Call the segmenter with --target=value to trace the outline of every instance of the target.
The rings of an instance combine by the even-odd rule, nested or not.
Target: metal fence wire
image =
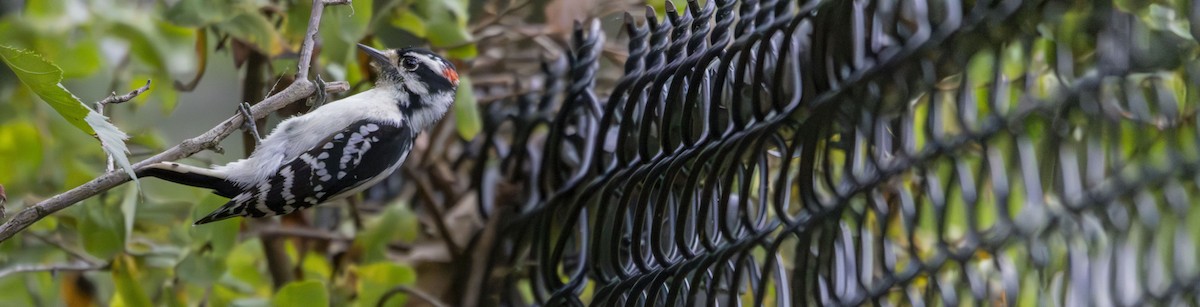
[[[660,306],[775,305],[1091,305],[1200,304],[1197,245],[1200,235],[1200,210],[1195,210],[1200,149],[1196,120],[1200,66],[1196,61],[1200,6],[1196,1],[967,1],[963,0],[841,1],[712,0],[688,3],[686,10],[667,10],[663,19],[625,17],[629,43],[624,75],[607,95],[594,92],[604,36],[597,22],[577,26],[568,56],[545,64],[540,90],[487,105],[483,137],[471,149],[481,213],[501,224],[489,245],[490,257],[475,263],[487,276],[471,281],[487,285],[475,305],[651,305]]]

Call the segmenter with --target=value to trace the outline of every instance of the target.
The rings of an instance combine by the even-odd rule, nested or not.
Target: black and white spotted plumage
[[[325,105],[307,114],[284,120],[267,136],[249,157],[210,169],[169,162],[156,164],[138,171],[138,177],[156,177],[177,183],[210,189],[216,194],[230,198],[229,202],[196,222],[202,224],[238,216],[259,217],[282,215],[358,193],[390,175],[404,162],[418,133],[427,128],[443,116],[453,102],[458,79],[453,65],[430,52],[416,49],[406,49],[381,51],[362,46],[365,52],[373,57],[380,76],[373,89]]]
[[[202,224],[237,216],[260,217],[286,214],[361,191],[391,173],[404,161],[412,147],[412,142],[416,135],[408,126],[378,123],[364,120],[350,125],[321,144],[285,164],[269,178],[233,196],[228,203],[196,222]]]

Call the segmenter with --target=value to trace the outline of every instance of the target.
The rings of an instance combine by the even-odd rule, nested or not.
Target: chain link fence
[[[598,23],[578,24],[568,56],[545,63],[536,91],[488,104],[482,137],[468,153],[481,212],[495,232],[472,238],[469,248],[486,250],[467,282],[486,285],[463,301],[483,305],[928,305],[1092,305],[1200,304],[1196,247],[1200,233],[1200,210],[1194,210],[1200,154],[1196,117],[1198,65],[1195,59],[1200,5],[1183,1],[846,1],[708,0],[688,3],[686,10],[667,10],[661,21],[650,11],[645,19],[626,16],[625,34],[629,40],[625,74],[607,94],[594,92],[603,36]]]

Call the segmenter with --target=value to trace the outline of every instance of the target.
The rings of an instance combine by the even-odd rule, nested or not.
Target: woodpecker
[[[238,216],[259,217],[281,215],[359,193],[390,175],[404,162],[418,133],[440,120],[454,102],[458,79],[455,67],[445,59],[427,50],[410,48],[381,51],[359,43],[360,50],[370,56],[378,77],[372,89],[323,105],[308,113],[281,121],[260,143],[249,157],[209,169],[172,162],[157,163],[137,171],[138,177],[154,177],[181,184],[210,189],[216,194],[231,199],[224,205],[194,223],[198,225]]]

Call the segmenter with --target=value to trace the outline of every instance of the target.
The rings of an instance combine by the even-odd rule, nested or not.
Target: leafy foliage
[[[178,131],[173,120],[180,97],[204,101],[200,113],[230,115],[238,98],[223,95],[239,91],[238,87],[191,91],[238,78],[251,65],[261,65],[263,93],[295,74],[296,59],[311,11],[311,1],[169,1],[165,3],[119,1],[103,8],[93,1],[49,0],[0,5],[0,94],[0,146],[0,182],[7,190],[6,212],[12,212],[86,182],[107,170],[106,152],[128,171],[126,139],[136,158],[143,158],[179,141],[178,135],[195,135],[199,130]],[[132,187],[114,189],[38,222],[17,237],[0,243],[0,295],[8,302],[46,303],[81,302],[97,305],[193,305],[204,301],[214,305],[315,303],[371,305],[395,285],[416,286],[416,271],[409,262],[395,262],[393,245],[430,240],[406,201],[390,201],[383,214],[368,217],[364,226],[344,217],[326,229],[304,224],[242,226],[243,220],[233,220],[197,227],[182,227],[226,201],[222,198],[193,189],[151,180],[140,191]],[[314,71],[327,81],[351,81],[357,86],[345,96],[367,88],[371,75],[353,47],[357,42],[396,47],[425,45],[454,55],[455,61],[467,61],[476,55],[466,1],[358,1],[326,8],[320,30],[321,42]],[[79,97],[103,98],[108,92],[125,92],[127,84],[140,84],[150,78],[157,85],[128,104],[108,105],[102,115],[83,103]],[[455,119],[468,135],[479,126],[473,99],[461,99]],[[396,39],[396,24],[420,24],[455,36],[431,36],[422,32]],[[281,280],[274,268],[278,263],[294,266],[292,280]],[[236,158],[231,150],[227,157],[201,154],[195,164]],[[79,265],[87,266],[81,272],[51,274],[51,269]],[[404,304],[405,294],[392,295],[388,305]],[[31,272],[5,270],[43,266]],[[172,82],[191,75],[197,82]],[[329,205],[335,212],[346,206]],[[87,146],[99,139],[103,146]],[[318,232],[316,239],[303,235]]]
[[[94,135],[100,142],[103,149],[115,162],[122,169],[132,177],[136,177],[127,156],[128,150],[124,142],[129,137],[110,122],[102,115],[84,105],[81,101],[61,85],[62,75],[62,70],[53,64],[32,53],[0,45],[0,58],[31,91],[49,104],[70,123],[86,133]]]
[[[272,302],[274,306],[329,306],[329,300],[326,287],[319,281],[310,280],[306,281],[298,281],[290,283],[279,290]]]

